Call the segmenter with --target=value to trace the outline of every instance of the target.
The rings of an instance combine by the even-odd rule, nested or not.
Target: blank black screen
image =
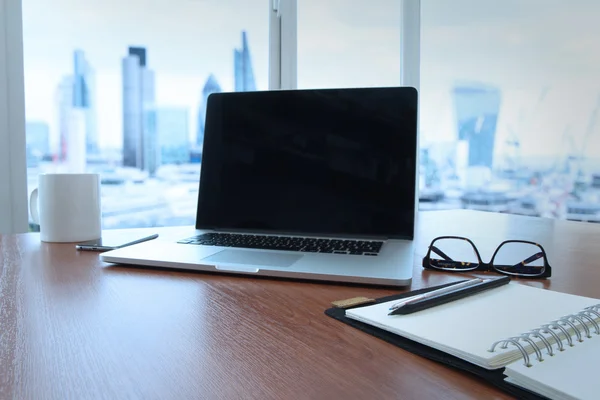
[[[335,235],[380,236],[411,239],[413,235],[415,200],[417,142],[417,92],[413,87],[384,88],[333,89],[222,93],[211,94],[208,99],[196,227],[200,229],[213,229]]]

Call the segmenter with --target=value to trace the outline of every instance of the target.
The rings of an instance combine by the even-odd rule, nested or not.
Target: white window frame
[[[20,233],[28,231],[27,171],[26,166],[25,122],[24,82],[22,32],[22,19],[21,0],[0,0],[0,233]]]
[[[270,60],[269,89],[297,89],[297,0],[271,0],[270,21]],[[398,0],[400,4],[401,21],[400,32],[401,37],[400,52],[401,63],[400,82],[401,86],[411,86],[420,89],[420,33],[421,11],[421,0]],[[348,6],[352,6],[350,1]]]
[[[400,79],[401,85],[414,87],[420,91],[420,50],[421,0],[401,0],[401,25],[400,29],[401,39],[401,47],[400,51],[401,63]]]
[[[421,9],[421,0],[401,0],[401,23],[400,32],[401,38],[400,47],[400,81],[402,86],[412,86],[419,92],[418,101],[417,134],[417,148],[416,161],[417,169],[420,165],[420,106],[421,102],[420,89],[420,57]],[[417,170],[415,185],[415,216],[418,220],[418,213],[420,182],[420,175],[419,170]]]
[[[270,14],[269,73],[269,90],[288,89],[297,89],[297,0],[270,0],[271,4]]]

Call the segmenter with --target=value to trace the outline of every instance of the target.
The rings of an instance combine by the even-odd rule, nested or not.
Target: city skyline
[[[215,74],[210,73],[203,86],[199,100],[195,107],[165,105],[156,99],[155,88],[156,75],[154,70],[150,68],[148,49],[142,46],[128,46],[126,55],[121,59],[122,69],[121,81],[122,85],[121,101],[122,109],[122,145],[119,149],[123,154],[123,166],[154,172],[162,159],[180,163],[185,161],[181,159],[181,147],[187,148],[189,163],[190,155],[190,145],[200,147],[203,139],[207,97],[212,93],[222,91]],[[38,154],[41,148],[49,149],[49,154],[43,154],[59,161],[68,161],[68,155],[82,152],[84,156],[97,155],[99,151],[95,112],[96,92],[93,66],[88,62],[84,49],[73,49],[73,73],[64,76],[58,86],[55,106],[58,111],[58,118],[54,127],[57,146],[52,146],[50,123],[46,121],[38,121],[48,126],[48,143],[42,145],[38,134],[29,143],[36,148],[29,155]],[[234,56],[233,60],[234,90],[239,91],[257,90],[252,64],[252,59],[246,31],[241,31],[241,47],[233,49]],[[159,117],[163,110],[185,109],[186,122],[177,121],[179,142],[183,142],[180,127],[185,126],[186,144],[179,143],[169,150],[165,158],[161,148],[159,135],[166,130]],[[85,150],[74,147],[82,138],[85,142]],[[191,128],[190,120],[194,118],[193,114],[197,115],[195,130]],[[197,110],[197,113],[188,113],[189,108]],[[82,117],[83,121],[77,120],[78,116]]]
[[[57,136],[58,119],[53,105],[57,83],[64,74],[72,70],[72,51],[77,48],[85,50],[87,60],[94,66],[96,86],[99,90],[96,97],[97,127],[100,134],[99,147],[112,150],[120,148],[122,144],[121,79],[121,60],[128,46],[143,46],[149,50],[149,62],[157,74],[155,82],[156,99],[162,106],[190,107],[190,141],[194,140],[197,133],[197,109],[203,86],[212,72],[224,91],[234,91],[234,48],[241,48],[240,31],[246,31],[253,53],[252,64],[258,88],[266,88],[268,81],[268,7],[261,10],[249,2],[233,0],[223,7],[201,2],[188,2],[178,5],[176,12],[181,14],[176,23],[169,17],[174,9],[155,2],[145,3],[140,15],[140,7],[144,2],[121,4],[117,7],[110,1],[91,4],[83,9],[79,3],[66,0],[55,3],[47,11],[47,4],[23,3],[23,22],[26,104],[27,119],[44,120],[51,126],[52,148],[59,147]],[[42,12],[53,17],[39,20],[37,12]],[[46,46],[45,41],[49,37],[58,38]],[[235,7],[236,13],[230,14],[230,7]],[[202,15],[201,24],[195,15]],[[172,40],[169,35],[174,35],[178,40]],[[144,23],[139,19],[142,14]]]
[[[506,151],[504,143],[516,133],[520,136],[522,155],[553,156],[564,151],[563,131],[569,125],[577,148],[585,147],[589,156],[595,156],[593,148],[600,148],[600,127],[595,128],[587,146],[583,146],[587,122],[600,88],[596,72],[600,64],[600,56],[589,49],[600,35],[592,17],[600,7],[595,1],[577,0],[577,7],[569,7],[557,0],[520,2],[513,0],[505,2],[462,0],[451,4],[441,0],[422,0],[421,136],[423,145],[453,139],[456,134],[451,90],[457,79],[467,79],[497,86],[502,90],[503,104],[497,120],[496,151]],[[268,15],[265,9],[240,1],[225,5],[208,2],[187,2],[174,9],[166,4],[143,1],[129,4],[118,11],[108,2],[94,4],[92,14],[72,0],[64,0],[58,5],[32,1],[23,4],[27,118],[48,121],[54,137],[56,123],[47,105],[52,99],[58,78],[70,69],[72,48],[83,48],[96,71],[96,83],[103,91],[97,102],[98,130],[102,132],[101,148],[120,148],[120,106],[114,104],[121,91],[119,65],[113,61],[120,58],[127,44],[143,43],[152,53],[153,67],[160,73],[156,80],[157,99],[164,105],[190,106],[190,141],[197,135],[198,118],[196,114],[201,89],[212,71],[225,92],[234,89],[232,49],[238,46],[240,26],[245,29],[252,40],[258,87],[266,87],[268,65]],[[304,86],[349,86],[353,84],[397,84],[399,59],[399,1],[382,0],[376,8],[367,1],[358,1],[351,7],[342,7],[343,1],[326,2],[307,1],[298,4],[298,80]],[[538,104],[539,92],[551,88],[544,104]],[[132,25],[142,6],[145,23]],[[539,146],[536,132],[545,132],[545,146]],[[326,35],[314,27],[326,22],[330,32]],[[165,27],[168,35],[151,28],[155,25]],[[62,11],[51,18],[42,18],[58,8]],[[111,22],[111,29],[107,30],[102,20]]]

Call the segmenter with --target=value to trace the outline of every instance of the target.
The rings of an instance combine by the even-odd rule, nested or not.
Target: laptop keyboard
[[[275,250],[282,250],[307,252],[377,256],[383,244],[383,241],[332,239],[298,237],[242,234],[222,233],[207,233],[200,235],[184,239],[177,242],[184,244],[217,246]]]

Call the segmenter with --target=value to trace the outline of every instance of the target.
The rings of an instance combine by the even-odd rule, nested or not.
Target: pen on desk
[[[410,298],[403,302],[400,307],[394,309],[387,314],[390,315],[404,315],[413,313],[461,299],[492,289],[505,285],[510,283],[510,277],[504,275],[504,277],[492,279],[482,279],[481,282],[477,282],[457,289],[458,284],[448,287],[453,289],[441,294],[439,292],[434,294],[435,291],[424,293],[429,296],[421,296],[421,295]]]
[[[423,300],[429,298],[439,296],[444,294],[449,293],[469,287],[483,282],[483,279],[479,278],[469,280],[465,281],[449,286],[436,290],[428,292],[415,296],[410,297],[392,305],[389,310],[394,310],[409,304]]]

